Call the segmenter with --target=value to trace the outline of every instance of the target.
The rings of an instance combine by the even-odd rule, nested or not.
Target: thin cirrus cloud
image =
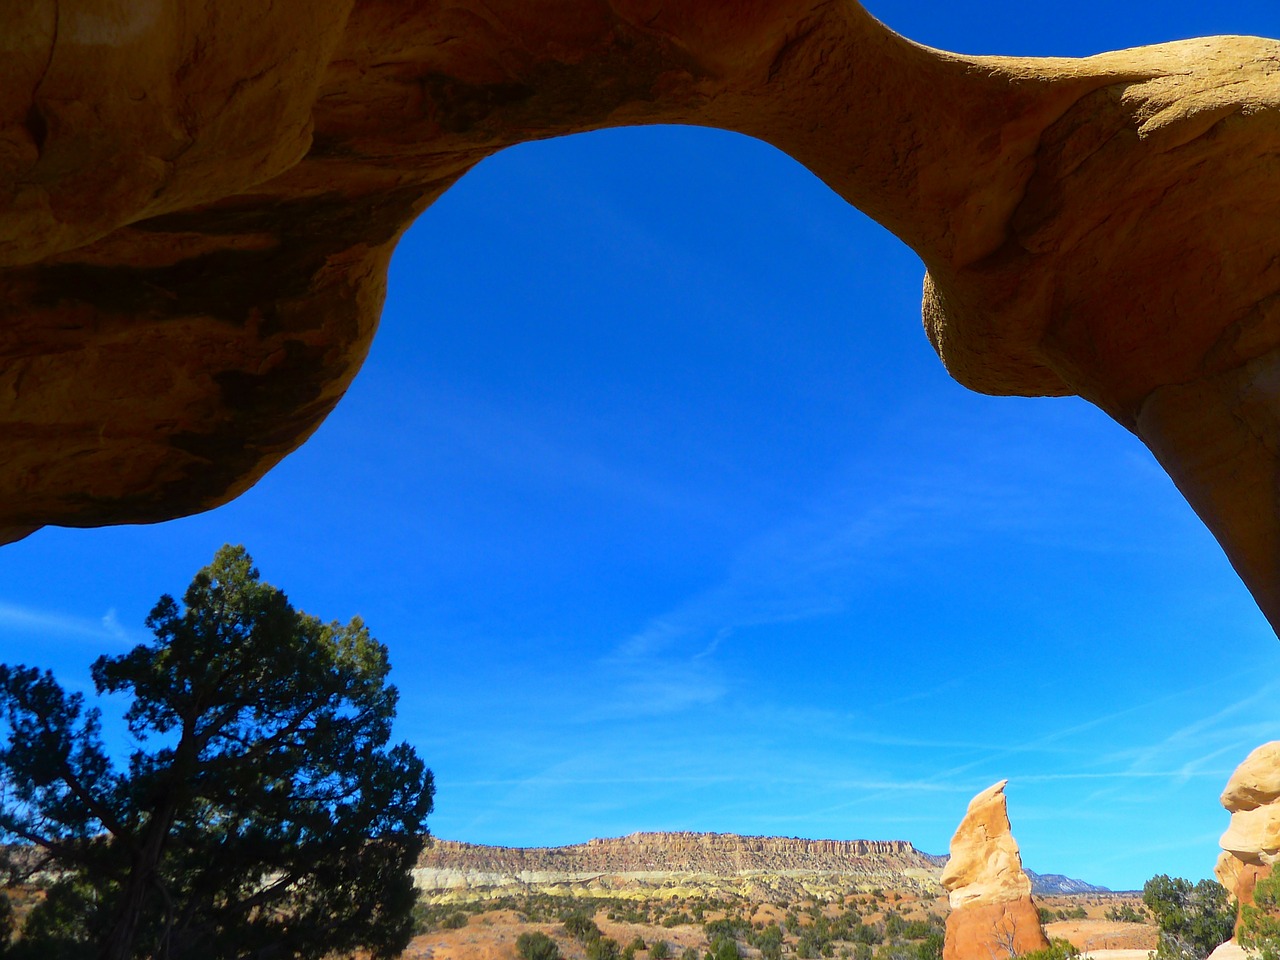
[[[1245,696],[1239,697],[1214,711],[1179,727],[1152,743],[1112,753],[1103,760],[1111,762],[1127,762],[1130,771],[1139,771],[1168,765],[1171,759],[1177,758],[1179,769],[1193,769],[1227,753],[1241,741],[1250,742],[1275,731],[1276,712],[1273,707],[1280,687],[1280,681],[1273,681]],[[1230,678],[1195,687],[1175,699],[1185,700],[1190,706],[1203,701],[1205,693],[1225,685],[1230,689],[1238,689],[1238,685],[1247,682],[1247,674],[1243,673]],[[1189,751],[1196,751],[1196,756],[1186,760]]]
[[[37,636],[43,641],[56,639],[61,640],[111,641],[117,644],[129,644],[132,640],[129,631],[120,624],[115,608],[110,609],[101,617],[96,619],[70,614],[60,611],[41,609],[0,601],[0,629],[30,636]]]
[[[717,582],[649,620],[640,630],[622,640],[606,658],[620,661],[641,660],[655,655],[710,658],[744,628],[779,625],[842,612],[852,599],[909,564],[916,551],[936,552],[944,545],[978,543],[989,531],[1015,532],[1030,544],[1046,539],[1085,539],[1090,553],[1105,549],[1106,537],[1074,529],[1065,503],[1030,497],[1000,474],[1009,468],[1003,461],[987,462],[994,454],[979,451],[963,454],[954,462],[932,464],[930,470],[888,473],[861,462],[851,463],[790,516],[741,544]],[[1019,469],[1039,471],[1033,451],[1022,450],[1025,462]]]

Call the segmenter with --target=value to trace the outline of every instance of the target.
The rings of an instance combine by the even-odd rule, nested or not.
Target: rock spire
[[[1038,910],[1031,896],[1031,882],[1022,866],[1019,849],[1012,835],[1004,791],[1008,781],[1002,780],[975,796],[951,841],[951,856],[941,880],[949,895],[951,912],[947,920],[943,960],[1002,960],[1049,946],[1039,921]]]

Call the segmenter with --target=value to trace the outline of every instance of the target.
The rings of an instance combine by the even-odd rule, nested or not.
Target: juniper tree
[[[24,666],[0,665],[0,839],[41,850],[59,879],[31,914],[10,951],[13,956],[130,958],[315,957],[364,946],[376,956],[396,956],[411,938],[414,891],[409,871],[424,843],[433,794],[432,775],[408,744],[388,746],[398,693],[388,677],[387,651],[359,621],[325,623],[294,608],[282,591],[262,581],[244,548],[225,546],[195,577],[180,603],[163,595],[146,621],[155,638],[120,656],[101,656],[91,667],[96,692],[131,696],[125,720],[136,745],[122,768],[113,763],[101,736],[100,711],[60,686],[50,672]]]

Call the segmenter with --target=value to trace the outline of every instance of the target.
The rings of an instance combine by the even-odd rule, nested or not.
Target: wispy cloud
[[[131,641],[128,631],[120,624],[115,608],[111,608],[107,612],[101,619],[100,624],[105,631],[123,644],[131,643]]]
[[[687,664],[673,663],[649,666],[648,670],[629,670],[606,681],[611,694],[605,701],[590,704],[576,715],[581,722],[593,723],[605,720],[636,719],[677,713],[693,708],[713,704],[724,696],[727,687],[715,671],[702,669],[696,662]]]
[[[964,516],[979,527],[988,521],[1007,524],[1008,492],[977,481],[937,475],[897,482],[879,481],[897,492],[881,496],[869,496],[850,475],[787,522],[775,526],[742,545],[717,583],[653,618],[633,634],[620,641],[603,660],[617,664],[663,657],[707,659],[745,628],[775,626],[837,613],[868,584],[913,549],[918,539],[939,540],[939,516],[953,516],[958,502],[965,503]]]
[[[71,639],[75,640],[112,641],[119,645],[133,642],[128,631],[119,623],[116,611],[110,608],[102,617],[96,619],[0,601],[0,631],[10,631],[28,634],[37,634],[46,639]]]

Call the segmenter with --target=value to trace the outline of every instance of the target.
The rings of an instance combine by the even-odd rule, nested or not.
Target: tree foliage
[[[618,942],[612,938],[599,936],[586,942],[585,957],[589,960],[620,960],[621,952]]]
[[[520,934],[516,942],[517,953],[525,960],[560,960],[560,953],[558,945],[552,938],[539,931],[532,931]]]
[[[1067,940],[1060,938],[1053,938],[1049,947],[1026,953],[1020,956],[1020,960],[1073,960],[1080,955],[1080,950]]]
[[[1257,883],[1254,892],[1254,904],[1242,906],[1238,939],[1246,949],[1255,953],[1262,960],[1280,960],[1280,874],[1272,874]]]
[[[1156,955],[1159,960],[1203,960],[1219,945],[1231,937],[1235,918],[1225,887],[1213,880],[1203,880],[1196,884],[1181,878],[1158,875],[1144,885],[1143,900],[1161,929]]]
[[[601,938],[602,932],[593,919],[584,913],[576,912],[564,917],[564,929],[567,934],[585,944],[592,942]]]
[[[146,621],[155,639],[119,656],[101,656],[91,667],[96,693],[131,696],[125,720],[136,745],[124,770],[114,766],[102,741],[99,710],[86,708],[83,695],[66,693],[49,672],[23,666],[0,666],[0,727],[7,735],[0,752],[0,838],[40,847],[61,877],[30,915],[11,953],[43,957],[315,957],[365,946],[376,956],[395,956],[409,942],[414,893],[408,871],[426,839],[425,822],[434,795],[431,774],[407,743],[388,747],[398,691],[387,683],[387,653],[359,620],[327,624],[294,608],[282,591],[262,581],[244,548],[226,546],[195,577],[180,603],[163,595]]]

